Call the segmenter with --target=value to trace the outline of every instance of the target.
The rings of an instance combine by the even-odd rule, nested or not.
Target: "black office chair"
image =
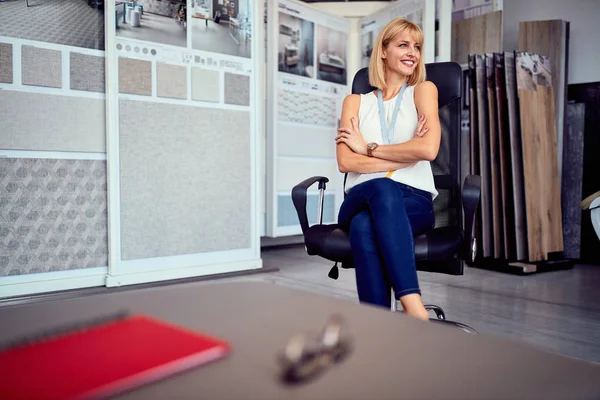
[[[470,263],[474,261],[477,243],[474,234],[474,220],[480,197],[480,177],[476,175],[467,175],[461,192],[461,127],[462,71],[459,64],[452,62],[426,64],[427,79],[435,83],[438,89],[439,113],[442,131],[441,145],[437,158],[432,162],[435,184],[439,194],[434,203],[436,222],[434,229],[415,238],[415,253],[417,270],[455,275],[462,275],[464,262]],[[338,263],[345,269],[353,267],[349,238],[346,232],[339,228],[337,224],[322,224],[323,197],[328,177],[314,176],[303,181],[292,189],[292,198],[302,230],[308,255],[318,255],[336,263],[328,275],[335,280],[339,276]],[[319,206],[316,224],[309,226],[306,209],[308,188],[318,182]],[[376,89],[369,85],[367,68],[363,68],[355,75],[351,93],[364,94]],[[446,320],[445,314],[442,308],[434,305],[426,305],[427,309],[435,312],[438,320]],[[391,311],[396,311],[397,301],[392,295]],[[464,325],[455,323],[469,332],[473,329]]]

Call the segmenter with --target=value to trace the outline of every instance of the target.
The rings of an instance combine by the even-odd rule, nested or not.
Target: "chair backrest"
[[[436,227],[459,225],[462,229],[461,178],[461,109],[462,87],[462,70],[459,64],[452,62],[426,64],[426,72],[427,80],[431,81],[438,87],[438,96],[439,114],[442,132],[442,136],[440,148],[437,158],[432,162],[432,166],[435,182],[439,195],[433,204],[436,216]],[[363,68],[357,72],[353,80],[352,93],[357,94],[365,94],[376,89],[369,84],[368,73],[368,68]]]

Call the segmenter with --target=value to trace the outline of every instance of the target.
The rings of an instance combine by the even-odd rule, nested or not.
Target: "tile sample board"
[[[107,211],[106,162],[97,160],[28,159],[0,158],[0,276],[16,275],[107,266],[108,260],[107,237]]]
[[[521,125],[523,157],[529,262],[548,260],[550,253],[564,251],[561,211],[561,202],[560,181],[558,175],[557,140],[555,118],[554,95],[551,74],[551,61],[546,57],[536,54],[516,52],[517,86],[521,111]]]
[[[250,162],[250,134],[246,128],[250,126],[250,113],[246,111],[216,109],[149,102],[122,100],[120,101],[121,207],[121,251],[123,260],[140,259],[246,248],[250,246],[251,230],[251,211]],[[178,129],[171,129],[173,121],[177,121]],[[214,149],[222,149],[215,158]]]
[[[104,99],[99,99],[5,90],[0,90],[0,121],[2,121],[2,134],[0,134],[0,148],[14,150],[63,151],[86,152],[96,152],[101,153],[106,151],[105,120],[105,103]]]
[[[546,20],[544,21],[532,21],[520,22],[519,27],[519,34],[518,51],[533,53],[548,57],[552,66],[552,80],[551,84],[553,88],[555,109],[556,110],[555,121],[557,136],[558,173],[560,177],[562,172],[562,151],[565,132],[566,118],[567,81],[568,71],[568,58],[570,22],[562,20]]]
[[[496,11],[478,16],[452,22],[452,33],[451,60],[460,64],[464,64],[468,63],[468,57],[469,53],[480,54],[499,52],[503,51],[502,11]]]

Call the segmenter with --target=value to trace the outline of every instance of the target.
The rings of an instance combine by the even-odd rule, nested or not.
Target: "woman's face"
[[[413,37],[410,33],[405,31],[398,34],[388,45],[383,51],[383,55],[384,61],[388,70],[407,76],[412,75],[421,57],[421,44],[414,41]]]

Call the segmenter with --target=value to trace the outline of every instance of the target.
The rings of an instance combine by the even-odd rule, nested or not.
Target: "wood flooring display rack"
[[[566,131],[566,86],[569,24],[565,21],[534,21],[519,24],[519,49],[512,51],[472,52],[468,54],[467,83],[469,102],[469,139],[470,173],[482,176],[481,201],[476,222],[476,230],[478,241],[478,255],[472,266],[520,274],[572,268],[573,261],[565,258],[564,247],[563,205],[561,200],[562,138]]]

